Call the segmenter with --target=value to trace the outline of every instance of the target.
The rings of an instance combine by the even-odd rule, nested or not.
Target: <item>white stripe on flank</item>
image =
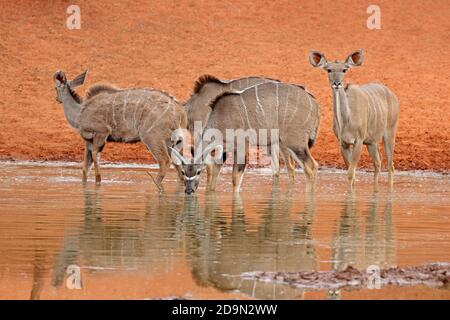
[[[123,120],[126,125],[127,128],[129,128],[128,120],[127,122],[125,116],[126,114],[128,102],[128,98],[129,94],[130,91],[127,91],[127,93],[125,97],[124,103],[124,107],[122,111],[123,114],[122,115]]]
[[[307,122],[310,118],[313,110],[312,101],[309,94],[307,94],[308,99],[309,103],[309,112],[307,117],[304,122],[302,126],[306,125]]]
[[[240,95],[241,101],[244,107],[245,112],[248,126],[249,130],[250,129],[252,128],[250,124],[247,108],[246,104],[245,103],[242,95]]]
[[[139,107],[139,102],[140,102],[142,97],[140,95],[139,98],[135,105],[135,107],[133,115],[133,125],[136,130],[139,129],[136,126],[136,113]]]
[[[257,102],[257,105],[262,112],[262,113],[265,119],[265,113],[263,108],[260,102],[258,92],[258,86],[255,86],[255,94]]]
[[[238,108],[238,112],[242,121],[242,125],[245,126],[245,121],[243,117],[241,112],[241,108]]]
[[[143,115],[146,110],[148,110],[147,105],[149,101],[149,98],[152,97],[148,95],[140,114],[139,119],[139,124],[141,124]],[[145,129],[145,124],[146,124],[144,120],[144,124],[143,126]]]
[[[160,115],[153,123],[150,127],[150,128],[146,130],[146,133],[149,133],[154,127],[163,117],[167,111],[168,111],[171,106],[171,102],[170,100],[166,108]]]
[[[369,88],[365,88],[366,95],[368,96],[369,110],[373,113],[375,118],[373,121],[373,123],[378,123],[378,110],[380,110],[380,116],[382,116],[381,112],[383,112],[378,107],[377,98],[378,98],[375,94],[375,98],[374,95],[375,93],[370,90]]]
[[[293,121],[294,117],[297,112],[299,108],[299,104],[300,104],[299,102],[300,90],[297,90],[297,99],[295,107],[295,111],[291,114],[290,119],[288,123],[289,124]]]
[[[286,117],[287,111],[289,104],[289,88],[287,88],[286,100],[285,111],[284,109],[283,125],[284,125],[286,121]]]
[[[115,117],[115,111],[114,107],[115,101],[117,94],[118,93],[114,94],[114,96],[112,106],[112,118],[114,127],[118,126],[117,125],[117,123]]]
[[[276,86],[276,112],[277,122],[276,122],[279,126],[279,84],[277,81]]]

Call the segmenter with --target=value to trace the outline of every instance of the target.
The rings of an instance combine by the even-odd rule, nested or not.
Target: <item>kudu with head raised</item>
[[[202,127],[200,129],[204,128],[208,119],[211,110],[210,105],[218,96],[226,92],[233,91],[241,91],[253,86],[256,85],[269,82],[280,82],[279,80],[263,77],[252,76],[230,80],[219,79],[211,75],[204,75],[199,77],[195,83],[193,93],[190,98],[186,101],[185,105],[188,117],[188,128],[192,138],[195,134],[195,123],[201,123]],[[286,154],[282,151],[290,179],[294,179],[295,171],[295,163],[288,153]],[[272,173],[276,176],[279,176],[279,167],[277,165],[273,170],[278,169]],[[208,169],[208,185],[211,175]],[[196,133],[201,134],[201,131]]]
[[[318,165],[310,153],[310,149],[317,138],[321,115],[319,105],[314,97],[302,86],[275,82],[268,82],[251,87],[243,91],[235,92],[225,92],[210,103],[211,110],[205,127],[203,131],[203,137],[208,134],[208,130],[215,130],[219,132],[222,140],[210,144],[203,154],[208,154],[214,146],[219,148],[218,157],[223,151],[223,158],[228,151],[234,153],[233,176],[233,187],[235,192],[239,192],[244,171],[248,160],[239,161],[239,153],[246,155],[250,144],[258,146],[274,146],[293,157],[297,163],[303,166],[305,173],[309,180],[314,179]],[[191,163],[174,149],[173,153],[183,164],[183,173],[187,190],[189,181],[197,181],[195,185],[191,186],[191,193],[197,188],[202,168],[206,165],[200,159],[196,158],[199,163]],[[237,150],[240,145],[236,142],[237,136],[229,137],[227,133],[230,129],[236,132],[254,131],[257,135],[263,130],[271,135],[264,140],[253,141],[247,137],[243,146],[244,150]],[[213,163],[212,177],[209,189],[214,190],[219,172],[224,162]],[[278,161],[271,162],[276,165]]]
[[[116,142],[131,143],[142,141],[159,164],[159,172],[155,182],[160,190],[162,187],[161,183],[171,163],[169,152],[171,147],[179,148],[181,144],[177,141],[172,141],[173,131],[187,128],[187,116],[183,106],[172,97],[161,91],[154,89],[118,89],[109,85],[97,85],[90,88],[84,101],[73,91],[74,87],[83,85],[86,73],[80,75],[70,82],[62,71],[54,73],[54,79],[57,95],[57,101],[63,104],[66,118],[70,125],[75,128],[85,142],[85,153],[83,167],[83,182],[87,182],[87,174],[93,162],[96,176],[96,183],[100,183],[101,179],[99,168],[99,162],[100,154],[108,141]],[[180,179],[182,179],[181,168],[177,166]]]
[[[378,146],[379,141],[383,139],[388,166],[389,183],[392,184],[394,171],[393,158],[399,111],[399,105],[398,100],[394,93],[384,85],[376,83],[371,83],[363,85],[355,85],[351,84],[344,86],[343,79],[348,69],[361,65],[363,60],[363,53],[361,49],[350,54],[345,61],[328,62],[322,53],[311,50],[310,57],[311,66],[323,68],[328,74],[329,83],[333,93],[333,130],[339,141],[341,153],[348,170],[348,178],[352,187],[355,182],[355,173],[362,149],[362,144],[366,145],[374,166],[374,179],[377,183],[381,165],[381,156]]]

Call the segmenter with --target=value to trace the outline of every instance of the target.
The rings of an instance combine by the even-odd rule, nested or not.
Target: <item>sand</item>
[[[0,13],[0,65],[2,72],[0,79],[0,160],[53,160],[82,161],[83,140],[67,125],[61,105],[56,102],[52,74],[62,68],[71,78],[87,68],[89,72],[86,85],[79,92],[84,94],[89,86],[98,82],[110,82],[120,87],[154,87],[168,91],[182,101],[190,97],[195,79],[206,72],[225,79],[253,75],[266,76],[304,85],[317,96],[322,108],[323,118],[319,139],[312,153],[322,166],[343,168],[344,164],[339,153],[336,139],[332,131],[332,95],[324,72],[312,68],[308,61],[309,50],[313,48],[324,52],[329,60],[344,59],[353,50],[361,48],[365,51],[364,65],[349,72],[346,80],[353,83],[382,82],[392,89],[399,97],[401,112],[395,157],[395,168],[405,170],[416,169],[448,171],[450,166],[449,96],[450,2],[446,0],[430,1],[381,1],[381,30],[369,30],[366,25],[368,5],[366,1],[216,1],[148,1],[92,2],[80,0],[81,16],[81,30],[67,30],[66,25],[66,1],[17,1],[4,4]],[[153,161],[143,145],[108,144],[103,155],[103,160],[147,163]],[[368,152],[364,150],[361,166],[371,168]]]

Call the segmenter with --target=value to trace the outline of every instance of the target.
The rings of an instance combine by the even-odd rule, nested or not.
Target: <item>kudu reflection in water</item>
[[[33,279],[31,291],[30,296],[30,300],[39,300],[44,284],[45,275],[48,271],[48,268],[44,267],[47,265],[47,257],[45,253],[41,250],[35,249],[34,255],[33,266]]]
[[[374,265],[382,269],[394,266],[396,262],[395,241],[393,231],[392,211],[393,207],[392,190],[387,191],[385,201],[384,208],[380,210],[380,205],[383,199],[383,196],[375,185],[372,194],[368,203],[366,213],[361,211],[358,215],[357,200],[355,192],[350,190],[346,195],[342,205],[342,211],[332,244],[332,266],[333,270],[340,271],[345,270],[349,265],[360,270],[365,270],[370,266]],[[362,219],[365,215],[365,220],[363,224]],[[334,291],[332,295],[337,296]]]
[[[147,205],[145,209],[145,215],[123,218],[120,224],[105,221],[102,215],[101,196],[97,188],[93,190],[84,189],[84,220],[81,226],[73,230],[68,231],[62,248],[56,255],[53,268],[52,285],[58,288],[63,283],[68,265],[74,264],[81,267],[82,272],[98,272],[109,269],[139,269],[143,267],[161,270],[172,268],[171,258],[180,246],[178,232],[181,228],[180,213],[183,204],[182,197],[184,190],[180,189],[176,194],[170,194],[148,195]],[[161,232],[168,232],[162,236]]]
[[[293,189],[286,193],[281,192],[278,188],[274,188],[267,202],[266,208],[256,213],[262,220],[256,230],[246,222],[246,216],[243,203],[239,195],[233,194],[231,224],[227,223],[227,219],[218,207],[214,193],[206,195],[204,215],[199,215],[198,222],[190,225],[196,228],[195,232],[187,232],[194,238],[188,241],[194,280],[201,286],[211,286],[225,292],[238,291],[259,299],[287,299],[303,297],[303,290],[276,284],[245,280],[241,278],[241,273],[255,271],[311,271],[317,269],[315,248],[312,243],[311,228],[315,210],[314,197],[312,191],[306,194],[304,211],[296,211],[293,206]]]

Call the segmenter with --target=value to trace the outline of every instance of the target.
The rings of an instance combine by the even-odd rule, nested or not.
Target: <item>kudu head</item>
[[[71,90],[76,87],[83,85],[86,76],[88,71],[87,70],[73,79],[74,80],[67,80],[67,78],[64,72],[60,70],[54,73],[53,79],[55,84],[56,94],[56,101],[62,104],[62,100],[63,94],[66,89],[70,89]]]
[[[198,155],[194,156],[192,162],[185,158],[179,151],[175,149],[170,147],[172,155],[172,161],[177,165],[181,165],[182,169],[182,174],[184,178],[185,193],[189,195],[195,193],[199,185],[201,174],[206,167],[206,165],[212,161],[210,154],[214,149],[217,157],[218,154],[222,160],[223,146],[211,143]]]
[[[363,53],[361,49],[350,54],[345,61],[340,61],[328,62],[324,55],[317,51],[311,51],[309,59],[312,66],[315,67],[319,67],[327,71],[329,83],[333,90],[337,90],[343,87],[343,82],[345,74],[349,68],[359,66],[363,63]]]

